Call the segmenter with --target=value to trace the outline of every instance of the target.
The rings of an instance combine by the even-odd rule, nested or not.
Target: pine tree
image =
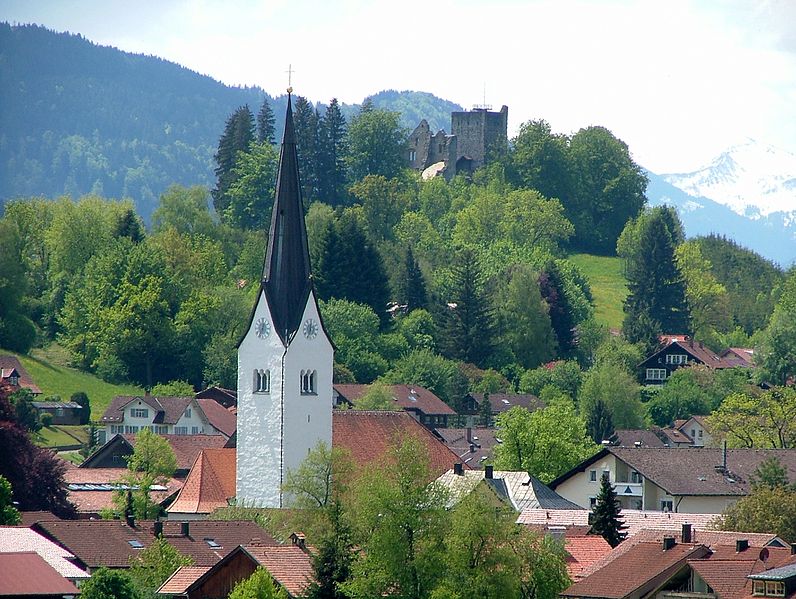
[[[130,208],[122,213],[119,217],[116,224],[113,236],[117,238],[127,237],[134,243],[138,243],[144,240],[144,228],[134,210]]]
[[[565,293],[565,283],[560,269],[555,261],[551,259],[540,274],[539,279],[539,286],[542,297],[548,305],[550,321],[557,340],[560,354],[564,356],[570,356],[575,348],[575,337],[574,333],[575,327],[572,315],[572,309]]]
[[[489,394],[485,392],[482,400],[478,408],[480,422],[481,426],[488,428],[492,423],[492,407],[491,402],[489,398]]]
[[[267,95],[257,115],[257,139],[258,143],[263,143],[267,141],[270,145],[275,145],[275,119],[274,114],[270,106]]]
[[[317,159],[318,193],[318,200],[322,202],[333,206],[345,203],[346,195],[347,170],[344,158],[347,152],[347,127],[337,99],[333,98],[319,124]]]
[[[294,123],[303,199],[306,207],[318,198],[317,187],[318,180],[317,173],[317,153],[319,117],[317,112],[311,103],[301,96],[296,96],[294,106]]]
[[[588,433],[595,443],[600,444],[604,440],[610,439],[614,434],[615,431],[613,423],[612,414],[602,399],[597,399],[590,407],[586,417],[586,424]]]
[[[602,475],[600,489],[593,512],[592,527],[591,532],[602,536],[611,547],[615,547],[624,540],[626,535],[623,531],[626,527],[621,519],[621,510],[618,498],[607,474]]]
[[[397,283],[397,302],[405,304],[407,313],[419,308],[425,308],[427,304],[427,297],[425,280],[418,263],[414,256],[411,246],[407,247],[405,259],[399,273],[399,279]]]
[[[351,578],[351,568],[354,556],[351,530],[343,516],[342,502],[339,497],[334,497],[326,509],[330,524],[330,530],[322,538],[312,559],[314,579],[307,591],[306,595],[307,599],[347,599],[348,595],[341,591],[338,585]]]
[[[667,225],[670,215],[664,215],[659,212],[651,216],[640,233],[637,247],[629,261],[627,274],[629,291],[624,308],[626,316],[623,325],[625,336],[632,342],[642,341],[648,343],[662,333],[682,334],[690,331],[684,280],[675,262],[675,244],[672,233]],[[657,324],[657,330],[649,330]]]
[[[475,251],[469,248],[463,248],[458,251],[454,259],[451,275],[451,285],[446,300],[447,304],[443,318],[442,329],[445,334],[445,346],[447,357],[464,361],[480,367],[484,366],[492,353],[494,332],[492,308],[484,287],[483,277]]]
[[[255,137],[255,126],[254,117],[247,104],[236,110],[227,120],[224,131],[219,141],[218,150],[214,157],[217,165],[215,170],[216,180],[216,185],[211,193],[217,214],[224,214],[230,202],[227,192],[235,177],[233,170],[237,163],[238,153],[247,151]]]

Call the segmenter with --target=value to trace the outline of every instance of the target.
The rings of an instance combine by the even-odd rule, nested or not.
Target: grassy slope
[[[623,302],[628,292],[625,278],[622,272],[622,266],[619,258],[581,254],[575,254],[568,257],[582,271],[589,281],[594,299],[595,305],[595,316],[598,321],[614,329],[620,329],[624,318],[623,307]]]
[[[113,397],[117,395],[128,395],[144,393],[142,389],[133,385],[115,385],[105,382],[93,375],[68,367],[66,352],[56,344],[52,344],[42,349],[37,348],[32,350],[29,356],[16,354],[37,385],[42,389],[43,396],[58,395],[66,402],[75,391],[84,391],[89,397],[92,413],[92,419],[98,419],[109,405]],[[13,353],[1,349],[0,353]]]

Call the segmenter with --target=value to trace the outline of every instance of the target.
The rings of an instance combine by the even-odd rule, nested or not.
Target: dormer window
[[[148,418],[148,409],[142,408],[132,408],[131,411],[131,417],[136,418]]]
[[[19,380],[19,376],[15,373],[9,377],[9,381],[12,386],[18,386]]]
[[[312,395],[317,394],[317,370],[301,370],[301,395]]]
[[[255,393],[270,393],[270,370],[264,369],[256,369],[254,372],[253,388]]]
[[[753,580],[753,595],[760,596],[781,597],[785,596],[785,584],[781,581],[759,580]]]

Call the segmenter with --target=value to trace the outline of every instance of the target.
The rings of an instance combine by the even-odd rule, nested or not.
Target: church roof
[[[286,344],[299,327],[308,294],[311,288],[310,263],[304,216],[291,102],[289,94],[286,114],[285,127],[279,162],[275,195],[262,283],[269,302],[275,330]]]

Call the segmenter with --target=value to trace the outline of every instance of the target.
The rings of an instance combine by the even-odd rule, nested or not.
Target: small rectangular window
[[[140,408],[132,408],[131,411],[131,417],[138,418],[148,418],[148,409]]]
[[[195,435],[199,433],[199,428],[196,426],[192,426],[191,430],[191,434]]]
[[[753,583],[753,595],[765,595],[765,581],[755,580]]]
[[[186,435],[188,434],[188,430],[187,426],[175,426],[174,429],[174,433],[177,435]]]
[[[185,411],[185,415],[187,418],[191,418],[192,414],[191,408],[187,408]]]
[[[610,471],[608,470],[603,470],[602,472],[602,476],[607,477],[610,481]]]
[[[660,505],[661,503],[661,511],[668,512],[672,512],[673,510],[673,502],[670,500],[661,500]]]
[[[312,395],[317,394],[317,371],[313,370],[301,370],[301,395]]]
[[[254,372],[254,393],[270,393],[270,370],[256,369]]]
[[[783,597],[785,594],[784,582],[774,581],[765,581],[766,590],[765,593],[768,596]]]
[[[648,368],[646,371],[646,380],[665,380],[667,377],[667,373],[666,369]]]
[[[596,496],[590,496],[589,498],[589,502],[590,508],[594,508],[596,506],[597,500]]]
[[[589,474],[589,478],[590,482],[596,482],[597,480],[597,471],[595,470],[590,470]]]

